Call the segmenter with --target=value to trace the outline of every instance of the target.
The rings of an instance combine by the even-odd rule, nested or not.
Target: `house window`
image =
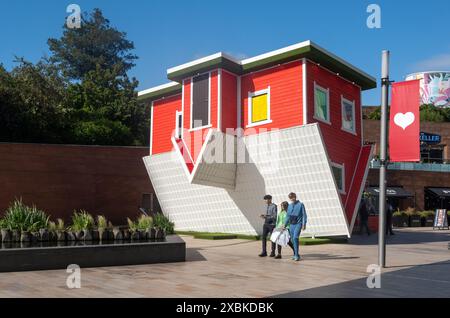
[[[270,117],[270,86],[268,89],[262,90],[255,92],[249,92],[248,97],[248,127],[266,124],[271,122]]]
[[[205,127],[210,125],[210,77],[209,72],[195,77],[194,76],[192,80],[191,97],[191,127],[192,129]]]
[[[177,111],[176,114],[175,132],[175,137],[179,139],[182,139],[183,127],[183,114],[181,111]]]
[[[355,120],[355,105],[354,101],[351,101],[341,97],[342,117],[342,129],[346,131],[354,134],[356,133]]]
[[[314,84],[314,117],[319,120],[329,123],[330,123],[330,119],[329,98],[329,90],[319,86],[320,85]]]
[[[338,190],[341,193],[345,193],[345,172],[344,165],[343,165],[332,163],[332,170],[336,183]]]

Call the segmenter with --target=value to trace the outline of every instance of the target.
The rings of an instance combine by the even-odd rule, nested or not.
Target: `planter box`
[[[410,216],[409,219],[409,226],[412,227],[421,227],[421,220],[420,216]]]
[[[409,219],[407,217],[401,216],[393,216],[392,219],[392,223],[394,227],[408,227],[409,223]]]
[[[0,272],[10,272],[44,270],[66,269],[69,264],[77,264],[82,268],[112,266],[138,265],[145,264],[176,262],[185,262],[186,250],[185,242],[175,234],[167,237],[165,241],[155,242],[137,242],[127,243],[123,242],[106,244],[102,245],[98,243],[89,245],[83,242],[70,242],[63,246],[16,248],[4,248],[0,249]],[[41,243],[43,246],[51,244],[47,242],[46,244]]]
[[[434,218],[427,218],[426,221],[425,226],[428,227],[433,227],[434,225]]]

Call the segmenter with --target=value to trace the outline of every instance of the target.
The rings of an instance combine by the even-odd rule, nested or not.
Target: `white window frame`
[[[191,132],[193,131],[200,130],[213,127],[212,126],[211,121],[211,71],[209,72],[201,73],[191,77],[190,80],[190,127],[189,131]],[[193,89],[194,83],[193,78],[207,74],[208,74],[208,124],[206,125],[201,126],[193,128]]]
[[[354,101],[344,98],[343,94],[342,96],[341,94],[341,129],[346,132],[350,133],[354,135],[357,135],[356,131],[356,127],[355,108],[355,101],[353,100]],[[344,121],[344,117],[345,111],[344,113],[345,108],[344,107],[344,103],[347,103],[352,105],[352,110],[353,126],[353,130],[350,130],[346,128],[343,126]]]
[[[333,172],[333,178],[336,184],[338,191],[342,194],[346,194],[345,185],[345,164],[340,164],[332,162],[331,165],[332,167],[340,169],[342,172],[342,189],[339,189],[339,185],[338,184]]]
[[[270,101],[271,97],[270,90],[270,86],[267,87],[269,88],[253,92],[248,92],[248,123],[246,127],[246,128],[258,126],[267,124],[272,123],[271,116],[271,112]],[[253,97],[255,97],[266,94],[267,94],[267,119],[265,120],[253,123],[252,120],[252,103]]]
[[[175,136],[177,139],[180,135],[182,137],[179,139],[183,139],[183,111],[176,111],[175,120]],[[181,131],[179,131],[178,120],[178,119],[181,114]]]
[[[330,110],[330,92],[329,88],[325,88],[319,85],[315,82],[314,83],[314,97],[313,114],[313,118],[317,120],[331,125]],[[327,99],[327,117],[328,119],[326,120],[317,116],[316,115],[316,90],[319,90],[325,93],[326,93]]]

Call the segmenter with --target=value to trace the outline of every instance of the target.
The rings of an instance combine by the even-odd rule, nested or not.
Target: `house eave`
[[[219,68],[227,70],[237,75],[243,75],[288,62],[298,60],[305,58],[324,67],[361,87],[362,90],[372,89],[377,87],[377,81],[375,78],[311,41],[305,41],[290,46],[266,53],[250,58],[239,60],[223,52],[219,52],[169,69],[167,71],[167,77],[173,82],[139,92],[138,97],[139,101],[152,99],[152,100],[171,95],[181,92],[181,86],[183,79],[198,75]]]
[[[169,82],[171,83],[164,84],[138,92],[138,101],[142,102],[143,101],[147,101],[159,99],[163,97],[164,97],[181,93],[182,89],[182,85],[180,83],[174,82]]]

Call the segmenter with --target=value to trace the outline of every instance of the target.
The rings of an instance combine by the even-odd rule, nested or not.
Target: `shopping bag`
[[[279,229],[274,229],[274,230],[272,233],[270,240],[274,243],[283,247],[287,246],[289,242],[290,238],[289,232],[287,230]]]

